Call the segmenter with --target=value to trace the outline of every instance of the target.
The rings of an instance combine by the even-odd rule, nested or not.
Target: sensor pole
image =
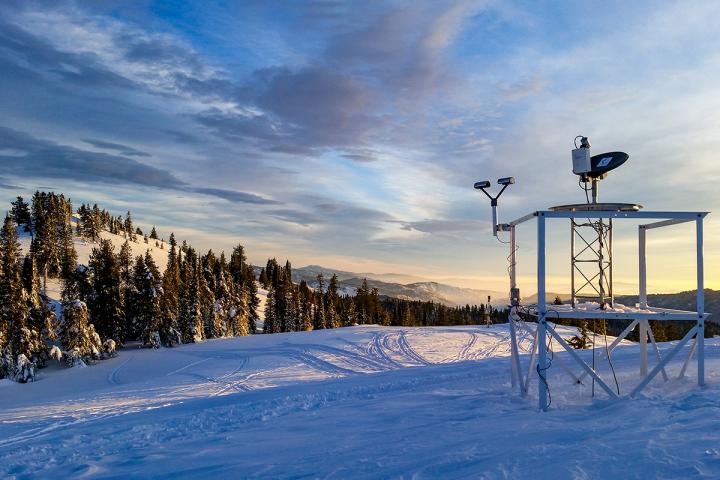
[[[499,231],[507,231],[510,229],[509,225],[503,224],[499,224],[497,208],[498,204],[498,199],[508,186],[515,183],[514,177],[506,177],[498,179],[498,184],[503,186],[499,193],[493,197],[485,190],[491,186],[490,181],[483,181],[474,183],[474,188],[480,190],[490,199],[492,212],[493,236],[497,237]]]
[[[597,204],[599,184],[599,179],[597,178],[592,178],[592,184],[591,182],[592,188],[592,202],[593,204]]]

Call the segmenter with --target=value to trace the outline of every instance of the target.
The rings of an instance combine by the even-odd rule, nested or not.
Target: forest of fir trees
[[[70,199],[61,194],[36,192],[29,204],[19,196],[4,220],[0,234],[0,377],[26,382],[34,379],[35,371],[53,359],[69,366],[83,365],[114,355],[117,348],[131,341],[153,348],[168,347],[205,340],[256,333],[260,302],[254,268],[248,261],[243,246],[236,246],[229,257],[209,251],[202,255],[184,241],[180,246],[171,233],[168,244],[158,237],[154,226],[148,235],[134,225],[130,212],[124,217],[111,215],[96,205],[81,205],[75,215]],[[460,325],[485,323],[484,306],[448,307],[438,303],[411,301],[382,297],[364,281],[354,296],[339,294],[337,276],[326,282],[320,274],[313,289],[303,280],[293,283],[290,261],[281,266],[272,258],[260,272],[258,283],[267,290],[263,333],[303,331],[367,324],[407,326]],[[167,266],[162,274],[150,252],[134,257],[130,242],[143,243],[167,250]],[[74,235],[95,243],[87,265],[78,264]],[[61,299],[51,299],[46,295],[48,279],[55,279],[62,284]],[[32,235],[28,252],[21,250],[17,231]],[[105,231],[124,237],[119,249],[100,234]],[[506,321],[502,312],[493,311],[492,322]]]

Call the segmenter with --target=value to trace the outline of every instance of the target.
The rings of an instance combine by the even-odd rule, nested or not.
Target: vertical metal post
[[[538,213],[537,236],[538,247],[537,260],[538,311],[538,357],[538,376],[539,410],[546,411],[548,407],[547,382],[546,367],[547,369],[546,334],[546,317],[547,311],[546,302],[545,279],[545,217],[543,212]]]
[[[640,373],[641,377],[647,376],[648,372],[648,352],[647,345],[648,331],[647,327],[648,325],[647,320],[643,319],[639,323],[639,332],[640,354]]]
[[[639,304],[640,308],[647,308],[647,284],[646,255],[646,229],[642,224],[639,227]]]
[[[705,382],[704,373],[704,303],[704,271],[703,248],[703,218],[699,213],[696,222],[697,265],[697,312],[698,316],[697,325],[697,343],[698,383],[699,386],[704,386]]]
[[[575,222],[574,218],[570,218],[571,247],[571,305],[574,309],[576,303],[575,292]]]
[[[610,306],[614,305],[613,277],[613,220],[611,217],[609,220],[609,284],[609,288]]]
[[[642,224],[639,227],[639,304],[640,308],[647,308],[647,280],[646,257],[646,236],[647,230]],[[648,361],[647,340],[648,336],[647,329],[647,320],[642,320],[638,323],[640,352],[640,375],[645,378],[648,373]]]
[[[510,276],[511,290],[516,288],[516,249],[517,251],[516,242],[516,228],[513,224],[510,229],[511,253],[511,265]]]
[[[513,389],[519,382],[521,386],[521,391],[523,390],[520,370],[519,357],[519,352],[517,342],[517,334],[514,322],[515,322],[516,306],[511,306],[509,321],[509,325],[511,336],[511,382]],[[514,224],[510,229],[510,245],[511,251],[510,256],[511,260],[510,273],[510,297],[512,300],[513,290],[516,286],[516,230]]]

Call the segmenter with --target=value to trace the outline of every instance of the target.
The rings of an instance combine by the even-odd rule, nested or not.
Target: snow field
[[[598,387],[596,400],[590,401],[591,384],[575,385],[556,364],[547,370],[553,402],[550,412],[536,412],[537,381],[531,383],[531,399],[523,399],[510,389],[508,325],[485,327],[408,328],[367,326],[329,330],[220,339],[158,351],[127,346],[117,357],[84,369],[44,369],[35,384],[0,386],[0,476],[6,478],[62,477],[69,478],[457,478],[711,478],[720,477],[720,388],[720,339],[707,340],[708,388],[696,389],[692,365],[686,379],[655,380],[644,396],[635,400],[608,401]],[[638,346],[624,343],[612,356],[622,390],[638,381]],[[674,378],[684,357],[682,352],[667,370]],[[614,386],[608,366],[600,367],[602,377]],[[576,371],[567,353],[555,354]],[[564,337],[575,333],[571,327],[557,327]],[[665,352],[672,345],[660,344]]]

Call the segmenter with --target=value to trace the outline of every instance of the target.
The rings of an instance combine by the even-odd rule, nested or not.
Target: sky
[[[570,167],[574,136],[588,135],[595,153],[622,149],[631,159],[601,183],[601,200],[642,204],[652,210],[718,211],[720,164],[717,159],[720,118],[720,4],[715,2],[311,1],[44,1],[4,0],[0,12],[0,201],[40,189],[64,192],[76,203],[97,203],[118,215],[130,210],[141,227],[155,226],[166,238],[171,231],[201,249],[226,250],[244,243],[251,261],[263,265],[268,257],[359,272],[398,273],[469,287],[506,290],[507,248],[491,236],[489,203],[472,183],[512,175],[518,180],[500,199],[501,221],[551,206],[585,200]],[[694,227],[685,225],[652,232],[649,242],[649,289],[655,293],[694,289]],[[616,227],[615,290],[629,294],[637,290],[637,224]],[[549,234],[549,289],[569,291],[569,230],[566,222],[553,222]],[[705,225],[706,286],[720,289],[720,225],[711,213]],[[534,291],[534,227],[518,230],[520,287]]]

